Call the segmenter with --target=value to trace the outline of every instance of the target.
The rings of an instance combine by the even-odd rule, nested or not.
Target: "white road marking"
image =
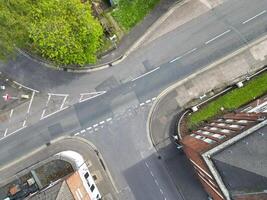
[[[140,106],[144,106],[146,104],[144,103],[140,103]]]
[[[105,121],[101,121],[99,124],[101,125],[105,123]]]
[[[45,108],[43,111],[42,116],[40,120],[42,120],[55,114],[68,108],[70,107],[64,107],[63,109],[59,110],[56,111],[52,113],[45,116],[43,116],[45,112]]]
[[[73,134],[76,136],[80,134],[78,131],[77,133]]]
[[[108,122],[112,120],[112,119],[113,118],[109,118],[105,120]]]
[[[98,125],[99,124],[94,124],[93,126],[95,129]]]
[[[185,56],[190,54],[197,50],[197,48],[193,48],[195,49],[192,49],[183,54],[183,55],[176,58],[170,61],[169,63],[172,63],[184,57]]]
[[[68,96],[69,95],[65,96],[65,97],[60,107],[60,111],[62,109]]]
[[[150,103],[152,101],[150,99],[146,101],[146,103]]]
[[[160,189],[161,194],[163,195],[163,191],[164,190]]]
[[[252,17],[242,22],[242,24],[245,24],[258,17],[264,14],[265,12],[266,14],[266,10],[263,11]]]
[[[39,93],[39,91],[26,86],[24,86],[24,85],[19,83],[15,81],[12,82],[14,83],[18,85],[19,85],[19,86],[32,91],[35,92]]]
[[[79,101],[80,103],[94,98],[95,98],[106,93],[106,91],[102,91],[98,92],[86,93],[82,93],[81,92]],[[83,99],[83,95],[84,97],[86,95],[95,95],[90,97],[89,97],[85,99]]]
[[[31,99],[28,107],[27,114],[31,113],[30,112],[31,107],[35,93],[35,91],[33,91]]]
[[[155,179],[154,178],[155,183],[159,186],[159,184],[157,180]]]
[[[8,130],[8,128],[5,129],[4,137],[6,137]]]
[[[68,94],[60,94],[52,93],[48,93],[48,95],[54,96],[58,96],[63,97],[68,96]]]
[[[154,97],[153,96],[152,101],[154,101],[158,98],[156,97]]]
[[[13,111],[15,110],[11,109],[10,114],[10,116],[9,116],[11,120],[12,114],[13,116]]]
[[[149,163],[145,162],[146,167],[149,168],[148,164]]]
[[[152,171],[150,171],[151,176],[154,177],[154,175]]]
[[[46,111],[46,109],[44,109],[41,116],[40,120],[42,120]]]
[[[89,127],[85,129],[88,130],[88,131],[92,129],[92,127]]]
[[[180,55],[179,57],[177,57],[169,62],[170,63],[172,63],[182,58]]]
[[[46,103],[46,107],[47,107],[49,102],[51,98],[51,94],[48,94],[48,98]]]
[[[79,132],[81,133],[85,133],[87,131],[84,129]]]
[[[161,68],[159,67],[156,68],[148,72],[137,77],[131,80],[134,81],[143,77],[151,73],[156,71],[157,70]]]
[[[24,120],[23,124],[23,128],[26,124],[26,120]]]
[[[231,31],[229,28],[228,30],[218,35],[211,39],[204,43],[206,44],[206,45],[210,43],[223,36]]]

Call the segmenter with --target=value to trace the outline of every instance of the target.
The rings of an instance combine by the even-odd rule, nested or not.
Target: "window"
[[[89,173],[87,171],[84,176],[86,179],[89,177]]]
[[[211,144],[215,143],[215,141],[208,138],[207,138],[202,141],[205,141],[207,143]]]
[[[92,186],[90,188],[91,192],[93,192],[95,188],[94,184],[92,184]]]

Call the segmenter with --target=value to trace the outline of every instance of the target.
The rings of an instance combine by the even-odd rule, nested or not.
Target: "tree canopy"
[[[96,53],[101,45],[101,38],[103,33],[102,28],[98,21],[91,15],[91,8],[89,2],[83,3],[79,0],[4,0],[4,2],[1,6],[0,23],[1,29],[0,46],[4,47],[1,51],[0,56],[4,57],[7,51],[9,54],[14,49],[13,44],[21,48],[29,48],[35,53],[60,65],[83,65],[87,63],[94,63],[96,60]],[[11,1],[13,4],[9,5]],[[1,19],[4,19],[3,23]]]

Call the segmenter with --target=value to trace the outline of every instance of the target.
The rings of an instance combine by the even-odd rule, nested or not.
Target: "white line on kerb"
[[[143,77],[161,68],[159,67],[156,68],[148,72],[137,77],[131,80],[134,81]]]
[[[256,18],[265,13],[266,13],[266,10],[263,11],[252,17],[242,22],[242,24],[245,24]]]
[[[229,28],[228,30],[218,35],[204,43],[206,44],[206,45],[221,37],[226,34],[230,32],[231,31]]]

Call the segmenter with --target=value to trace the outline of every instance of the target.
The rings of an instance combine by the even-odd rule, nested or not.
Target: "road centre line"
[[[228,30],[214,37],[206,42],[205,43],[206,45],[221,37],[230,32],[231,31],[229,28]]]
[[[80,134],[79,132],[78,132],[73,135],[76,136]]]
[[[99,124],[101,125],[105,123],[105,121],[101,121]]]
[[[266,14],[266,10],[263,11],[252,17],[242,22],[242,24],[245,24],[258,17],[264,14],[265,12]]]
[[[131,80],[134,81],[143,77],[161,68],[159,67],[156,68],[148,72],[137,77]]]
[[[172,63],[184,57],[185,56],[190,54],[197,50],[197,48],[194,48],[188,51],[182,55],[170,61],[169,63]]]
[[[88,131],[92,129],[92,127],[89,127],[85,129],[88,130]]]
[[[140,103],[140,106],[144,106],[146,104],[144,103]]]
[[[94,124],[93,127],[95,128],[100,124]]]

